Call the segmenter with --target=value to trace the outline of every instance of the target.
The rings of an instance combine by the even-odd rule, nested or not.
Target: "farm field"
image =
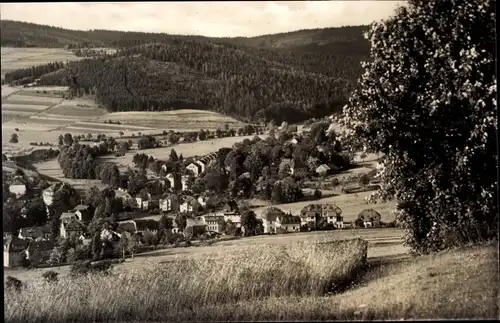
[[[107,187],[99,180],[73,179],[65,178],[57,160],[57,158],[51,160],[43,162],[37,163],[32,164],[37,170],[41,174],[47,176],[59,181],[67,183],[74,187],[76,191],[80,193],[82,197],[82,194],[87,191],[88,188],[95,186],[102,188]]]
[[[206,111],[192,110],[183,110],[163,112],[143,112],[109,113],[104,109],[98,107],[92,99],[81,98],[69,100],[63,99],[62,94],[66,89],[65,87],[13,88],[2,85],[2,124],[3,144],[8,142],[12,133],[18,130],[20,150],[29,148],[29,142],[46,142],[55,143],[60,135],[68,132],[74,134],[96,134],[103,133],[119,138],[121,131],[126,136],[139,133],[146,134],[158,133],[165,130],[190,131],[223,127],[226,123],[231,127],[240,127],[245,124],[219,114]],[[245,137],[223,138],[204,142],[188,144],[180,144],[176,149],[186,157],[195,154],[207,154],[223,147],[229,147],[233,144],[251,136]],[[121,124],[105,124],[104,121],[111,120],[123,122]],[[155,154],[163,154],[162,150],[154,150]],[[169,154],[171,147],[164,153]]]
[[[150,155],[158,159],[165,160],[169,158],[171,150],[174,148],[178,155],[182,154],[184,157],[203,156],[215,152],[221,148],[227,147],[230,148],[234,144],[242,141],[246,139],[252,139],[256,135],[251,135],[249,136],[240,136],[220,138],[202,141],[198,141],[191,143],[180,143],[166,147],[140,150],[133,150],[120,157],[104,157],[110,161],[114,162],[121,167],[125,165],[132,165],[132,158],[136,153]],[[260,139],[265,139],[268,135],[259,135]]]
[[[14,70],[40,65],[57,61],[61,61],[63,62],[82,59],[74,55],[71,51],[57,48],[23,48],[1,47],[1,77],[4,78],[5,73]]]
[[[119,121],[124,124],[138,125],[158,129],[164,129],[180,131],[198,131],[201,129],[215,130],[218,128],[222,128],[224,124],[228,124],[230,128],[240,128],[246,124],[232,118],[215,112],[199,110],[180,109],[182,110],[177,110],[161,112],[123,112],[111,113],[101,117],[100,120],[106,120]]]
[[[409,249],[401,245],[401,239],[404,231],[397,229],[363,229],[361,230],[345,230],[314,232],[309,232],[281,235],[249,237],[237,240],[225,241],[216,243],[210,246],[206,246],[183,248],[171,248],[142,253],[135,256],[133,259],[129,258],[122,264],[115,265],[114,272],[119,273],[126,272],[130,270],[139,269],[156,264],[160,264],[178,260],[195,259],[203,259],[207,257],[234,255],[247,248],[258,245],[276,245],[290,244],[301,241],[318,241],[323,242],[341,239],[348,239],[361,238],[366,239],[369,243],[368,254],[368,258],[374,260],[382,258],[392,258],[399,259],[406,256]],[[39,280],[43,272],[49,270],[53,270],[60,273],[61,277],[69,275],[69,266],[56,267],[30,270],[4,268],[4,278],[8,275],[15,277],[24,281],[31,282]]]

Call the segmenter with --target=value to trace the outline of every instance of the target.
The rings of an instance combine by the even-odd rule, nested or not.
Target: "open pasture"
[[[362,238],[368,242],[368,259],[377,259],[383,257],[401,258],[407,255],[408,249],[401,244],[403,231],[399,229],[362,229],[360,230],[342,230],[307,232],[277,235],[265,235],[234,240],[217,242],[209,246],[204,246],[184,248],[170,248],[141,253],[121,264],[115,265],[115,272],[119,273],[153,266],[159,264],[167,264],[175,261],[190,260],[203,260],[209,258],[215,258],[222,259],[240,254],[246,250],[271,246],[286,247],[302,242],[313,244],[319,242],[324,242]],[[37,269],[30,271],[15,269],[6,269],[5,275],[10,275],[25,281],[35,281],[39,280],[43,271],[52,270],[59,271],[62,277],[69,275],[69,265],[47,269]],[[388,244],[379,243],[384,241]]]
[[[362,192],[355,194],[346,194],[324,198],[312,201],[305,201],[283,204],[276,204],[275,206],[281,209],[285,212],[290,212],[295,215],[299,214],[303,207],[309,204],[332,203],[336,204],[340,208],[341,208],[344,221],[355,221],[359,213],[365,209],[371,208],[377,211],[381,216],[381,221],[386,222],[390,222],[395,220],[394,216],[392,212],[396,209],[396,202],[392,201],[384,203],[371,204],[367,204],[364,199],[366,197],[374,192]],[[259,217],[268,208],[266,207],[253,208],[256,213]]]
[[[99,180],[73,179],[65,178],[58,162],[57,158],[51,160],[43,162],[35,163],[33,165],[37,170],[41,174],[52,178],[69,184],[75,188],[75,190],[81,194],[85,193],[89,187],[95,186],[101,188],[107,187]]]
[[[99,119],[106,120],[119,121],[124,124],[140,125],[142,126],[166,130],[185,131],[198,131],[202,129],[214,130],[218,128],[223,128],[224,124],[228,124],[230,128],[239,128],[246,124],[232,118],[215,112],[200,110],[181,109],[177,110],[161,112],[123,112],[111,113]]]
[[[28,68],[34,66],[45,64],[57,61],[61,61],[63,62],[82,59],[76,56],[70,51],[58,48],[23,48],[1,47],[1,76],[4,77],[5,73],[18,69]]]
[[[114,162],[119,165],[132,165],[132,159],[135,154],[139,153],[153,156],[155,158],[162,160],[168,160],[171,150],[174,148],[178,155],[182,154],[183,157],[204,156],[217,151],[221,148],[227,147],[231,148],[233,144],[243,141],[245,139],[251,139],[256,135],[252,135],[248,136],[242,136],[219,138],[211,140],[199,141],[191,143],[180,143],[166,147],[140,150],[133,150],[120,157],[110,157],[110,161]],[[259,135],[260,138],[265,139],[268,135]]]

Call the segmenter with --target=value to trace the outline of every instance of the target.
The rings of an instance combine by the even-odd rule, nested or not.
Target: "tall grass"
[[[312,242],[296,243],[288,246],[266,245],[242,247],[237,254],[230,255],[222,248],[210,258],[173,262],[121,273],[105,277],[96,275],[75,279],[62,279],[58,282],[48,283],[42,282],[28,286],[20,292],[6,291],[5,298],[5,320],[11,322],[17,321],[40,322],[115,320],[121,321],[140,320],[190,320],[189,314],[206,306],[230,306],[241,301],[259,300],[269,297],[294,296],[322,296],[354,278],[366,260],[367,242],[359,239],[324,243]]]

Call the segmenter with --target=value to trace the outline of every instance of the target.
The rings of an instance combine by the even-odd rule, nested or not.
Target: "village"
[[[133,160],[138,169],[124,171],[101,190],[93,189],[79,195],[69,184],[61,182],[49,184],[43,181],[33,185],[33,178],[19,169],[8,179],[10,200],[21,200],[40,195],[46,214],[52,219],[41,225],[21,228],[15,232],[4,231],[4,263],[6,267],[53,265],[91,258],[95,260],[140,252],[148,247],[189,246],[199,241],[270,234],[281,234],[320,230],[340,230],[386,226],[378,212],[368,207],[360,213],[355,221],[344,221],[343,210],[334,203],[314,203],[323,194],[319,182],[327,181],[335,185],[336,178],[328,178],[341,172],[347,163],[332,163],[343,153],[325,152],[332,143],[329,138],[328,120],[323,120],[299,132],[297,128],[285,124],[270,131],[272,139],[261,140],[256,134],[253,140],[245,139],[242,144],[247,147],[256,147],[264,142],[289,153],[279,153],[269,169],[257,170],[237,160],[232,164],[231,154],[246,150],[237,144],[231,149],[225,148],[205,156],[184,159],[172,150],[169,161],[161,162],[143,154],[136,154]],[[59,143],[62,149],[84,149],[89,146],[98,149],[102,143],[67,142],[66,137]],[[287,212],[273,204],[292,202],[301,200],[312,200],[297,212]],[[367,190],[373,189],[375,170],[359,176],[359,189]],[[256,212],[247,202],[249,197],[266,195],[270,201]],[[72,244],[62,249],[86,250],[76,257],[59,256],[55,255],[63,244]],[[301,144],[314,147],[314,157],[308,156]],[[306,177],[311,180],[316,189],[308,189],[303,186]],[[115,153],[123,146],[119,142],[106,152]],[[96,243],[102,244],[100,252],[94,250]],[[12,162],[5,156],[5,168]],[[128,150],[138,149],[137,145],[129,145]],[[106,145],[112,138],[101,138]],[[349,193],[348,188],[342,188],[342,193]],[[101,196],[89,196],[89,191]],[[263,178],[268,173],[267,185]],[[132,248],[129,240],[136,241]],[[101,202],[87,203],[93,199]],[[222,187],[218,187],[222,182],[227,183]]]

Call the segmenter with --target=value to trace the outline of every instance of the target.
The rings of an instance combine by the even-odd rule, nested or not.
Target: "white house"
[[[193,197],[189,197],[191,196],[188,197],[187,196],[182,204],[180,204],[180,212],[183,213],[193,212],[199,210],[200,206],[199,202]]]
[[[176,196],[171,195],[164,198],[159,199],[159,208],[160,210],[165,212],[172,211],[177,211],[179,208],[178,201]]]
[[[165,176],[165,179],[169,181],[170,185],[171,188],[175,188],[175,179],[174,174],[170,173]]]
[[[262,220],[265,234],[273,234],[277,232],[277,228],[279,227],[278,218],[279,217],[285,215],[285,213],[280,209],[276,207],[269,207],[262,215]]]
[[[189,176],[185,175],[184,174],[181,178],[181,190],[183,191],[187,191],[188,189],[188,182]]]
[[[200,174],[204,172],[206,170],[207,162],[203,159],[199,159],[201,160],[196,161],[196,165],[197,163],[200,167]]]
[[[185,168],[190,171],[195,175],[193,176],[198,176],[201,172],[201,166],[199,164],[195,163],[191,163]]]
[[[18,181],[9,186],[9,191],[17,197],[24,196],[22,195],[26,194],[26,185]]]

